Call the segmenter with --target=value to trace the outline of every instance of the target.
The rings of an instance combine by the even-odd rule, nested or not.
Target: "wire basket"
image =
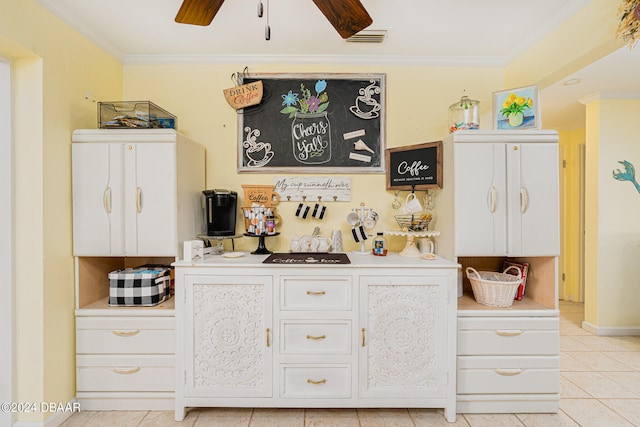
[[[510,307],[513,303],[518,287],[522,282],[522,274],[520,268],[516,266],[510,266],[501,273],[497,272],[477,271],[471,267],[466,267],[466,274],[471,283],[474,296],[477,302],[484,305],[495,307]],[[518,275],[513,275],[506,272],[512,269],[516,270]]]
[[[417,232],[422,231],[426,231],[428,226],[432,219],[432,215],[428,213],[424,213],[422,214],[413,214],[395,215],[395,219],[402,230],[412,231]]]

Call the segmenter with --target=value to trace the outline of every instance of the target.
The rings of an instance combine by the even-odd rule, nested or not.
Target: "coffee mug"
[[[375,211],[371,210],[369,212],[363,221],[363,224],[366,229],[373,229],[376,225],[379,218],[379,216]]]
[[[405,203],[402,207],[402,211],[406,214],[414,214],[422,212],[423,208],[418,199],[415,193],[411,193],[406,197]]]
[[[433,241],[429,238],[428,237],[425,237],[418,239],[417,246],[421,254],[434,254],[435,252],[435,245]]]
[[[331,245],[331,239],[327,237],[318,237],[318,245],[317,250],[320,252],[328,252]]]
[[[358,213],[356,212],[350,212],[347,216],[347,223],[352,226],[354,226],[360,222],[360,217]]]
[[[356,243],[362,242],[366,240],[367,240],[368,237],[365,230],[363,225],[359,223],[353,227],[352,230],[352,235]]]

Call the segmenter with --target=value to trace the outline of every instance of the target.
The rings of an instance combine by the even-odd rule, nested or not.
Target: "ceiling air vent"
[[[365,29],[361,31],[346,39],[347,42],[358,43],[382,43],[386,37],[387,31],[386,29]]]

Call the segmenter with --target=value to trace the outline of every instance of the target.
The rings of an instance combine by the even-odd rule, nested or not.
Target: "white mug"
[[[317,250],[320,252],[328,252],[331,245],[331,239],[327,237],[318,237],[318,242],[319,242]]]
[[[433,241],[428,237],[425,237],[418,239],[417,245],[418,249],[421,254],[434,254],[435,252],[435,245]]]
[[[422,212],[423,208],[418,199],[415,193],[411,193],[406,197],[405,203],[402,207],[402,211],[406,214],[414,214]]]
[[[363,219],[363,224],[366,229],[373,229],[377,223],[379,216],[375,211],[371,210],[370,210],[368,214],[364,220]]]
[[[352,226],[354,226],[360,222],[360,217],[358,213],[356,212],[350,212],[347,216],[347,223]]]

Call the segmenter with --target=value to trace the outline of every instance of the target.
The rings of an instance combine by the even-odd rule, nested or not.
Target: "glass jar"
[[[377,235],[373,241],[372,251],[373,255],[380,256],[386,256],[387,254],[387,244],[382,232],[378,232]]]
[[[470,99],[466,96],[462,96],[460,100],[449,107],[449,119],[450,127],[449,129],[450,133],[460,130],[475,130],[479,129],[479,101]]]

